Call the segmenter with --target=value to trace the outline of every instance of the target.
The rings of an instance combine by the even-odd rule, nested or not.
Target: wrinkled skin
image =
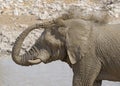
[[[52,61],[59,60],[63,61],[69,64],[73,70],[74,75],[73,76],[73,86],[101,86],[102,79],[103,80],[120,81],[120,25],[101,24],[89,21],[87,21],[79,19],[69,19],[67,20],[63,20],[62,23],[57,24],[59,23],[50,24],[48,28],[43,31],[42,35],[40,37],[28,52],[21,56],[19,56],[20,49],[24,39],[27,35],[32,29],[28,29],[22,33],[25,33],[21,35],[20,36],[15,43],[15,45],[13,49],[12,57],[15,62],[20,65],[27,66],[37,64],[41,62],[47,63]],[[31,28],[36,27],[35,25]],[[41,27],[45,28],[47,27],[43,27],[44,25]]]

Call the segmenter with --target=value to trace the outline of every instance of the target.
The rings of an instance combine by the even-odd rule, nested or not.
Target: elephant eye
[[[61,35],[65,36],[67,30],[68,29],[64,27],[60,27],[58,30]]]

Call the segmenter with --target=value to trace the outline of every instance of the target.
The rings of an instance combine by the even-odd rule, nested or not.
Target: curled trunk
[[[49,28],[50,25],[53,25],[53,22],[45,22],[47,23],[36,24],[29,27],[20,34],[20,35],[16,40],[12,50],[12,58],[14,62],[20,65],[27,66],[32,64],[28,62],[30,61],[27,60],[33,59],[35,59],[29,55],[31,54],[27,55],[29,54],[19,55],[20,53],[21,47],[23,42],[25,38],[29,33],[30,32],[35,29],[44,28],[44,29]],[[37,60],[35,61],[39,61],[41,60]],[[34,64],[34,61],[33,62]]]

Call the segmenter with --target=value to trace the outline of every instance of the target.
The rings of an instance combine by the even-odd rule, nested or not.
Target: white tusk
[[[40,59],[35,59],[37,60],[28,60],[29,63],[36,64],[42,62]]]

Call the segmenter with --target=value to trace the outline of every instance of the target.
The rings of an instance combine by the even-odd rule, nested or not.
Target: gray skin
[[[82,20],[83,19],[69,19],[65,20],[60,20],[62,21],[55,23],[57,22],[42,24],[34,25],[25,30],[17,39],[13,48],[12,54],[12,58],[16,63],[20,65],[27,66],[37,64],[42,62],[47,63],[52,62],[50,61],[60,60],[65,62],[69,64],[72,69],[74,74],[73,77],[73,86],[101,86],[101,84],[102,80],[119,81],[120,81],[120,25],[114,24],[103,24],[95,22]],[[45,28],[41,36],[40,37],[28,52],[20,56],[19,54],[20,52],[21,46],[24,40],[24,39],[28,34],[32,30],[40,27]]]

